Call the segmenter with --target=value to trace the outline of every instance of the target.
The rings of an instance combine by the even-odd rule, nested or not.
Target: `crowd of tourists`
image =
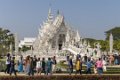
[[[5,73],[7,73],[11,75],[13,72],[16,76],[16,71],[19,73],[23,73],[23,72],[30,76],[31,74],[32,76],[36,73],[37,75],[41,75],[41,73],[44,73],[46,75],[52,75],[56,70],[56,65],[57,63],[56,58],[55,56],[51,57],[50,57],[47,59],[38,57],[37,58],[35,54],[33,57],[29,56],[28,56],[25,58],[24,59],[22,55],[18,58],[20,59],[15,60],[15,56],[11,56],[10,54],[7,54],[6,65]],[[70,75],[74,72],[75,69],[75,74],[83,74],[83,72],[87,73],[85,74],[89,74],[93,73],[91,72],[92,66],[93,68],[94,74],[101,74],[99,75],[103,74],[103,71],[107,71],[106,66],[108,65],[112,66],[113,65],[120,65],[120,55],[103,55],[99,58],[96,58],[96,59],[91,56],[92,57],[89,57],[85,54],[82,58],[79,54],[76,56],[76,60],[73,60],[73,56],[69,55],[70,56],[67,56],[66,60],[68,68],[67,66],[67,70]],[[84,71],[83,70],[83,64],[84,66],[86,70]],[[17,65],[17,71],[16,69],[16,64]]]
[[[87,74],[91,74],[92,73],[91,70],[92,66],[93,68],[94,75],[95,74],[99,74],[99,75],[103,74],[104,71],[108,71],[107,70],[106,66],[111,66],[120,65],[120,55],[115,54],[113,55],[103,55],[99,58],[95,58],[91,57],[93,56],[89,57],[85,54],[82,58],[79,54],[76,56],[75,64],[75,68],[76,72],[75,74],[80,73],[78,74],[82,74],[83,70],[82,72],[83,68],[83,65],[87,66],[86,67],[86,71],[83,71]],[[71,75],[73,72],[74,67],[73,63],[72,56],[67,56],[68,70],[69,74]]]
[[[19,60],[17,61],[15,60],[15,56],[11,57],[9,53],[7,56],[6,65],[7,66],[5,70],[5,73],[7,73],[11,75],[13,72],[16,76],[16,72],[20,73],[24,73],[23,72],[30,76],[31,74],[33,76],[35,72],[37,75],[41,75],[41,73],[44,73],[46,75],[51,75],[55,70],[55,69],[57,62],[55,56],[50,58],[47,59],[49,60],[45,60],[45,58],[42,58],[42,61],[38,56],[38,59],[35,55],[34,57],[28,56],[24,59],[22,55],[21,55]],[[15,67],[15,66],[17,65],[17,71]]]

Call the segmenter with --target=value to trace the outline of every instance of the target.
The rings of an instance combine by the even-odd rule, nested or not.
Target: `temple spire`
[[[47,21],[50,23],[53,21],[53,16],[51,8],[49,8]]]
[[[80,36],[78,30],[76,33],[76,38],[75,38],[77,42],[80,41]]]

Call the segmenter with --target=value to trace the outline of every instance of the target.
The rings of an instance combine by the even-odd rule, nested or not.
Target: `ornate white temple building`
[[[80,36],[78,32],[79,31],[76,31],[69,26],[65,21],[65,19],[63,15],[58,12],[60,11],[58,11],[56,16],[54,17],[51,11],[51,9],[49,9],[48,16],[46,22],[45,20],[41,26],[40,24],[39,33],[34,43],[33,42],[33,47],[34,49],[32,53],[34,54],[32,55],[47,56],[53,56],[60,55],[65,52],[65,56],[68,53],[75,55],[79,54],[82,55],[87,54],[89,56],[94,55],[93,53],[93,49],[91,48],[90,47],[89,43],[85,40],[83,41]]]
[[[56,16],[54,19],[52,12],[51,14],[51,9],[49,9],[48,16],[47,20],[44,22],[43,23],[41,26],[40,24],[39,33],[35,42],[33,46],[34,47],[34,51],[39,54],[45,54],[50,53],[48,54],[53,53],[54,53],[54,54],[58,52],[64,48],[69,45],[76,45],[76,43],[80,41],[80,37],[78,32],[73,30],[70,26],[67,25],[65,21],[64,16],[59,13],[59,11],[58,11]]]

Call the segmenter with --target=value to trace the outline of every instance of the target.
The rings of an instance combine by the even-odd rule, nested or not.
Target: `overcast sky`
[[[104,32],[116,26],[120,26],[120,0],[0,0],[0,27],[10,29],[13,33],[17,33],[18,34],[20,39],[21,39],[24,37],[36,37],[38,33],[38,29],[42,23],[42,22],[46,20],[48,12],[50,5],[51,3],[52,12],[55,16],[58,9],[59,9],[61,14],[62,13],[65,17],[65,21],[71,25],[71,26],[77,30],[79,30],[80,35],[83,37],[88,37],[98,39],[103,39],[105,38],[105,34]]]

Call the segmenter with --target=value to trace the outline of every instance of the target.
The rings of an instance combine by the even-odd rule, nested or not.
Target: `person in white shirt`
[[[40,73],[41,76],[41,63],[40,58],[38,58],[36,66],[37,75]]]
[[[52,72],[53,74],[56,70],[56,65],[57,63],[55,55],[52,60],[53,63],[52,68]]]
[[[95,63],[94,68],[94,74],[97,74],[97,67]]]
[[[10,65],[11,57],[9,53],[7,55],[6,63],[5,61],[6,66],[5,73],[7,72],[8,74],[10,71]]]
[[[107,63],[104,58],[102,62],[103,64],[103,71],[107,71],[106,67]]]

